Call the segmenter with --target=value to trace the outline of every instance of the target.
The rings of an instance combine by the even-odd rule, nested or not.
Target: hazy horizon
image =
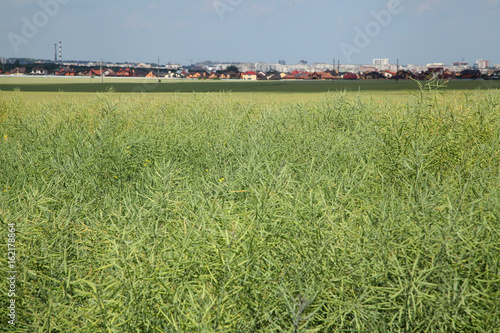
[[[389,58],[392,63],[425,65],[436,62],[450,64],[463,59],[471,64],[480,59],[489,60],[491,65],[500,64],[500,0],[479,0],[473,3],[463,0],[400,0],[341,2],[322,0],[254,0],[195,0],[188,2],[177,0],[164,1],[154,0],[139,2],[127,0],[105,2],[94,0],[5,0],[0,7],[5,14],[0,24],[0,56],[21,58],[54,59],[54,44],[63,41],[63,59],[96,61],[102,58],[105,62],[135,62],[156,63],[159,56],[162,64],[171,63],[187,64],[206,61],[249,62],[277,62],[281,59],[292,65],[303,59],[311,63],[331,63],[334,58],[345,64],[371,64],[373,58]]]

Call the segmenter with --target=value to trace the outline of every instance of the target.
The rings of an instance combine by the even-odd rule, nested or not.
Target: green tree
[[[232,72],[230,71],[234,72],[239,73],[239,69],[238,67],[234,65],[231,65],[226,68],[226,72]]]

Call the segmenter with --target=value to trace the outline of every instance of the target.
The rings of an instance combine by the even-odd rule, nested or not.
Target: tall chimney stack
[[[57,44],[58,43],[54,44],[55,53],[54,58],[54,62],[57,63]]]
[[[62,64],[62,43],[63,42],[59,41],[59,60]]]

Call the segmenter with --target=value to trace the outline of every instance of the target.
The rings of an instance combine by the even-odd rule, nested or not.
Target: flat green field
[[[6,236],[0,261],[0,277],[15,269],[16,332],[456,332],[499,332],[500,322],[500,91],[493,89],[440,91],[428,86],[407,91],[361,90],[352,82],[351,92],[293,92],[307,87],[324,87],[326,83],[232,83],[229,87],[294,87],[288,91],[192,92],[193,87],[220,89],[226,82],[163,83],[146,94],[129,94],[129,83],[112,83],[115,93],[75,92],[100,86],[82,83],[22,84],[21,91],[10,91],[2,78],[0,98],[0,219],[2,231],[15,246],[15,258],[7,256]],[[3,315],[0,331],[12,329],[5,318],[13,286],[2,282],[0,304]],[[185,93],[160,93],[184,84],[189,85]],[[51,92],[57,84],[68,92]]]
[[[314,93],[297,93],[275,92],[229,92],[224,94],[233,101],[247,102],[294,103],[304,103],[318,101],[323,99],[331,93],[318,92]],[[154,100],[170,101],[174,100],[176,101],[183,100],[188,101],[194,98],[205,98],[209,99],[218,94],[213,92],[195,92],[187,93],[173,92],[171,93],[146,93],[142,94],[126,93],[105,93],[107,98],[111,101],[115,102],[132,101],[143,98]],[[80,92],[76,93],[56,92],[21,92],[22,100],[29,102],[53,102],[57,100],[74,101],[86,101],[95,97],[97,93],[88,93]],[[412,97],[411,93],[407,91],[380,91],[348,92],[346,91],[342,93],[349,98],[362,98],[377,103],[384,103],[388,101],[398,102],[408,100]],[[13,91],[4,91],[0,93],[5,98],[12,98],[20,93]],[[461,94],[468,94],[468,91],[461,91]]]
[[[151,98],[158,97],[162,98],[191,99],[194,94],[207,94],[221,92],[230,92],[233,99],[245,101],[304,102],[321,100],[327,94],[331,92],[341,92],[353,98],[361,97],[378,102],[383,101],[396,101],[407,100],[412,96],[411,92],[419,89],[418,83],[411,81],[382,81],[368,80],[327,82],[323,81],[256,82],[234,81],[172,80],[164,80],[160,83],[155,79],[136,78],[122,79],[105,79],[102,85],[99,78],[90,78],[72,77],[68,78],[40,77],[0,77],[0,94],[10,96],[16,91],[23,91],[22,98],[26,100],[39,101],[48,101],[56,98],[73,99],[92,98],[96,92],[114,92],[115,94],[107,96],[115,100],[120,100],[133,98],[130,92],[147,94]],[[500,82],[479,80],[477,81],[452,81],[445,84],[444,90],[464,92],[478,90],[495,90],[500,89]],[[170,93],[169,97],[164,93]]]
[[[12,91],[16,89],[29,92],[102,92],[112,90],[119,93],[141,92],[152,93],[175,92],[189,93],[194,92],[224,92],[247,93],[323,93],[332,91],[369,92],[405,91],[418,89],[418,84],[413,81],[374,80],[336,81],[265,81],[251,82],[238,80],[220,81],[196,80],[164,80],[160,83],[155,79],[107,79],[101,84],[98,78],[56,78],[48,77],[44,78],[36,77],[1,77],[0,82],[0,91]],[[454,80],[447,83],[447,89],[454,90],[500,89],[500,81],[486,81],[482,80],[472,81],[464,81]]]

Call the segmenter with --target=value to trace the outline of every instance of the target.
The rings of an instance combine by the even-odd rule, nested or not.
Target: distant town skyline
[[[159,56],[162,63],[177,63],[185,65],[208,60],[227,62],[255,62],[278,63],[281,59],[292,65],[303,59],[311,63],[332,63],[334,58],[344,64],[371,64],[373,59],[389,59],[393,63],[425,65],[436,62],[450,65],[463,60],[471,65],[481,59],[488,60],[492,66],[500,63],[500,0],[478,0],[474,2],[462,0],[374,0],[335,2],[324,0],[218,0],[166,1],[152,0],[140,2],[125,0],[118,1],[78,0],[4,0],[0,6],[4,14],[0,26],[0,56],[10,58],[54,59],[54,44],[63,42],[62,60],[103,60],[109,62],[133,62],[156,63]]]
[[[263,64],[276,64],[284,66],[292,66],[303,65],[307,66],[318,65],[327,65],[337,67],[338,65],[345,66],[372,66],[376,67],[393,66],[400,65],[398,66],[442,67],[460,66],[463,67],[477,67],[481,69],[489,68],[500,67],[500,64],[496,64],[486,59],[478,59],[472,62],[462,61],[455,61],[452,63],[441,63],[433,62],[425,64],[406,64],[397,59],[394,61],[388,58],[375,58],[370,62],[357,64],[355,63],[342,63],[339,59],[335,59],[331,62],[324,62],[310,61],[303,59],[295,63],[290,63],[285,60],[281,60],[268,62],[229,61],[207,60],[188,63],[181,63],[161,60],[158,58],[156,62],[120,61],[106,61],[102,59],[98,60],[80,59],[61,59],[59,49],[56,47],[55,55],[55,59],[27,58],[23,57],[19,58],[13,57],[12,58],[0,57],[0,62],[13,63],[17,60],[21,61],[21,64],[34,63],[57,63],[63,65],[67,64],[71,65],[82,64],[93,66],[102,63],[108,65],[128,65],[126,64],[138,66],[147,65],[155,68],[159,65],[162,67],[167,67],[172,65],[176,65],[186,67],[201,65],[210,67],[212,65],[245,65],[252,64],[256,65]]]

